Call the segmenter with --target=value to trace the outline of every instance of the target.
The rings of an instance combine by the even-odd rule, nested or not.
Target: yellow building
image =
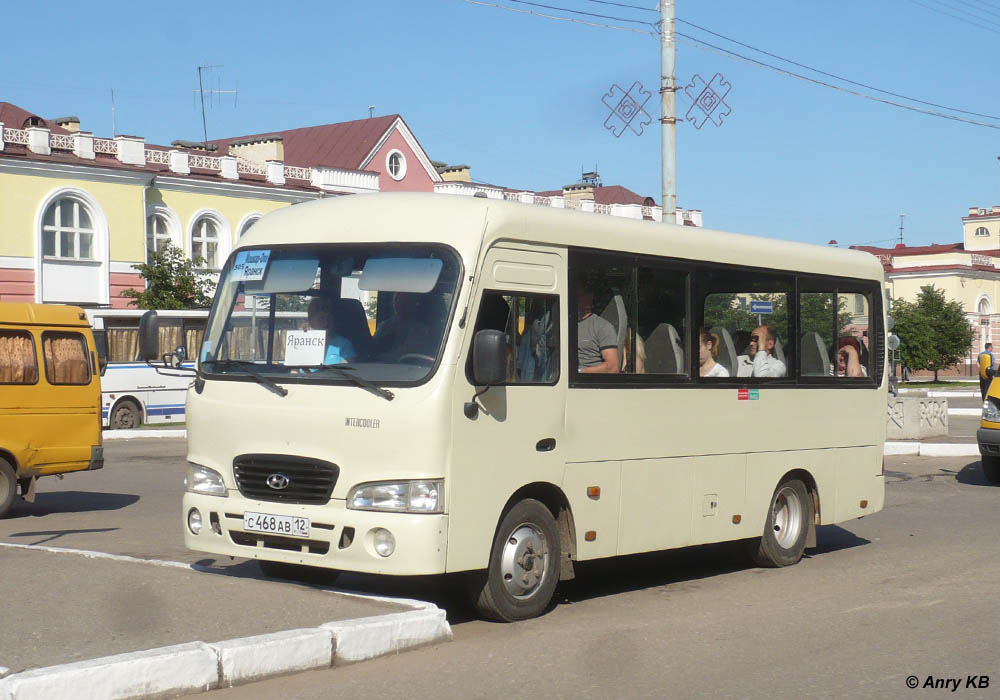
[[[1000,240],[1000,206],[993,206],[989,209],[970,207],[968,215],[962,218],[964,235],[962,242],[924,246],[907,246],[899,243],[894,248],[858,247],[878,256],[885,268],[888,294],[894,299],[916,300],[922,286],[932,285],[945,291],[947,299],[961,302],[975,335],[964,365],[954,369],[959,374],[970,374],[975,358],[988,341],[1000,346]]]

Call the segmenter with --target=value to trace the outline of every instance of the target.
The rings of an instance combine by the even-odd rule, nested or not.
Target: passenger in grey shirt
[[[593,314],[593,292],[582,288],[577,292],[578,326],[578,372],[583,373],[618,373],[620,369],[620,362],[617,344],[617,334],[611,323],[599,316]]]

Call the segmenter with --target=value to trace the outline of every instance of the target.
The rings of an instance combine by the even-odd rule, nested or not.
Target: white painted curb
[[[126,439],[149,438],[187,438],[186,429],[133,429],[129,430],[103,430],[103,439],[107,440]]]
[[[216,651],[219,661],[220,685],[231,686],[298,671],[328,667],[332,664],[333,644],[333,634],[328,630],[320,628],[293,630],[226,641],[208,645]]]
[[[447,622],[444,610],[434,608],[330,623],[320,626],[332,632],[334,640],[334,665],[351,663],[397,652],[408,648],[452,639],[452,632]]]
[[[948,415],[981,416],[982,412],[982,408],[948,408]]]
[[[452,634],[445,612],[432,604],[420,602],[413,611],[327,623],[317,628],[292,630],[213,643],[194,642],[16,673],[0,679],[0,700],[50,700],[56,698],[86,698],[90,700],[121,700],[189,694],[309,669],[317,669],[369,659],[423,645],[452,640]]]
[[[962,443],[951,444],[945,443],[934,443],[902,442],[885,442],[884,455],[944,456],[980,456],[978,444]]]
[[[205,691],[218,685],[218,657],[209,646],[199,641],[145,651],[135,652],[33,670],[12,675],[0,681],[0,698],[7,700],[50,700],[57,698],[119,699],[181,694]]]

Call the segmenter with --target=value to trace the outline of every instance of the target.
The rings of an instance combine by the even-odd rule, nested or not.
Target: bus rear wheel
[[[809,528],[813,521],[814,511],[812,498],[803,482],[797,479],[790,479],[779,484],[771,499],[762,537],[751,541],[751,557],[761,567],[783,567],[793,565],[800,560],[804,551]]]
[[[130,429],[137,428],[140,423],[140,409],[135,403],[129,400],[124,400],[115,406],[111,414],[110,425],[111,429]]]
[[[1000,483],[1000,458],[982,455],[981,458],[982,467],[984,475],[987,481],[994,484]]]
[[[11,508],[16,497],[18,485],[15,472],[13,468],[6,460],[0,459],[0,518],[5,517]]]
[[[495,534],[488,568],[484,577],[477,577],[472,586],[474,604],[483,616],[494,620],[508,622],[535,617],[543,613],[551,602],[559,577],[559,565],[561,556],[560,541],[556,522],[552,514],[544,504],[534,499],[525,499],[513,506],[504,516]]]

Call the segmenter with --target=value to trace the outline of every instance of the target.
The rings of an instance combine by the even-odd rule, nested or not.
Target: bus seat
[[[803,376],[828,376],[831,371],[831,365],[828,353],[820,335],[816,332],[807,332],[802,335],[801,348],[802,356],[801,363]]]
[[[786,363],[785,356],[783,349],[783,345],[779,337],[775,339],[774,353],[775,357],[783,363]]]
[[[645,364],[646,373],[653,374],[682,374],[686,372],[682,345],[679,335],[674,327],[670,324],[660,322],[644,341],[646,355]]]
[[[481,330],[496,330],[506,333],[510,314],[510,305],[501,295],[493,293],[486,293],[481,302],[475,328],[477,332]]]
[[[710,329],[710,333],[716,335],[719,339],[719,346],[716,361],[728,370],[730,377],[737,377],[737,361],[738,355],[733,337],[725,327],[717,326]],[[747,342],[749,342],[749,332],[747,335]]]
[[[600,315],[604,319],[611,323],[616,330],[618,357],[624,359],[624,348],[627,329],[627,316],[622,295],[615,295]]]
[[[737,330],[732,333],[732,342],[737,355],[749,355],[749,345],[752,332],[745,330]],[[713,333],[716,329],[712,329]]]
[[[333,300],[333,307],[334,325],[338,333],[346,337],[351,343],[359,356],[365,356],[371,351],[372,339],[366,314],[360,300],[353,298],[341,298]]]

